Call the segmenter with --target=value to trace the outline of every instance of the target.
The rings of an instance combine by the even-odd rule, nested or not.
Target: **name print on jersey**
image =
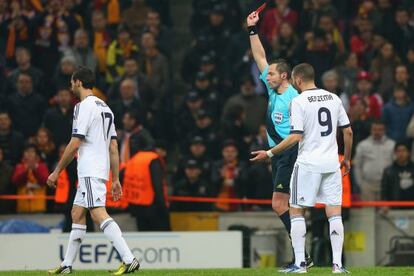
[[[320,95],[318,96],[311,96],[307,97],[307,98],[310,103],[315,102],[320,102],[324,101],[333,100],[333,96],[331,95]]]

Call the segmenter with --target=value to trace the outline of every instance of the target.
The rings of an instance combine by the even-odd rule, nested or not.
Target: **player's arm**
[[[119,181],[119,161],[118,144],[116,139],[111,139],[110,148],[109,147],[110,157],[110,166],[112,173],[112,178],[114,182],[117,181]]]
[[[272,158],[275,155],[279,154],[284,151],[297,144],[302,138],[302,133],[292,133],[276,146],[267,151],[262,150],[260,151],[255,151],[250,154],[255,155],[254,159],[253,157],[250,161],[259,161],[264,160],[268,158]]]
[[[266,58],[265,50],[264,49],[256,29],[257,22],[259,21],[259,14],[255,11],[254,10],[247,18],[247,25],[249,30],[250,42],[252,53],[255,61],[260,71],[263,72],[264,70],[268,65]]]
[[[350,159],[351,161],[351,155],[353,140],[353,133],[352,128],[351,128],[349,119],[343,106],[341,101],[338,119],[338,125],[340,129],[341,127],[344,137],[344,159],[341,163],[341,167],[345,167],[345,170],[344,175],[348,174],[350,170],[351,166]]]
[[[54,171],[52,173],[48,178],[47,180],[47,184],[51,187],[55,187],[57,179],[58,179],[60,172],[66,168],[74,158],[82,142],[82,139],[77,137],[72,137],[70,141],[66,147],[64,152]]]
[[[345,167],[345,170],[344,175],[348,174],[350,170],[351,164],[350,165],[351,156],[353,141],[353,132],[351,127],[349,126],[345,128],[342,128],[343,135],[344,137],[344,159],[340,165]]]

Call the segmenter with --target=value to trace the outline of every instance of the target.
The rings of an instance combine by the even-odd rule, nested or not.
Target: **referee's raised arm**
[[[252,49],[253,56],[258,67],[261,72],[265,69],[268,64],[266,58],[266,54],[259,37],[256,25],[259,20],[259,14],[255,11],[251,13],[250,13],[248,17],[247,18],[247,23],[250,39],[251,51]]]

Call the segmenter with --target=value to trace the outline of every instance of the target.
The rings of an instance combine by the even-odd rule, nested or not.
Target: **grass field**
[[[143,270],[131,275],[144,276],[153,276],[157,275],[168,276],[190,276],[194,275],[211,276],[243,276],[258,275],[262,276],[273,275],[286,275],[283,273],[278,273],[274,268],[270,268],[266,269],[190,269],[160,270]],[[377,267],[371,268],[350,268],[352,275],[373,276],[414,276],[414,267]],[[0,275],[34,275],[32,276],[41,275],[47,275],[46,271],[11,271],[7,272],[0,272]],[[108,271],[92,270],[80,270],[78,271],[74,271],[74,275],[84,275],[88,276],[103,275],[110,275]],[[333,275],[330,268],[311,268],[307,275]]]

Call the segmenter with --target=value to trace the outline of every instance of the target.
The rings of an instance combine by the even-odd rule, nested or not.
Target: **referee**
[[[291,69],[288,63],[284,59],[280,59],[267,63],[265,51],[261,43],[257,32],[256,25],[259,20],[259,15],[255,10],[247,18],[247,22],[250,38],[250,43],[254,59],[261,73],[260,78],[265,84],[268,92],[268,108],[266,118],[266,124],[269,147],[272,148],[278,144],[290,134],[289,111],[291,100],[299,94],[290,83]],[[289,211],[290,183],[290,179],[297,156],[298,150],[297,145],[276,156],[269,156],[271,160],[273,185],[272,206],[273,209],[282,221],[290,237],[291,225]],[[306,253],[307,268],[310,268],[314,264]],[[286,267],[278,272],[283,272],[292,265],[290,264]]]

